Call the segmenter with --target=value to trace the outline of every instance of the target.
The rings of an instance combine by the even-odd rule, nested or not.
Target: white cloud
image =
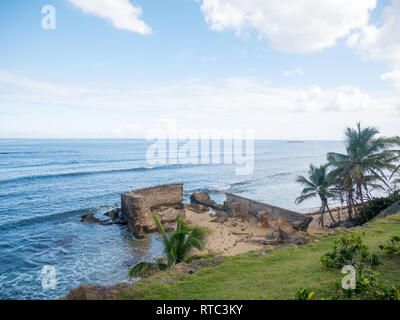
[[[129,110],[160,110],[171,113],[184,111],[202,115],[208,117],[204,111],[221,112],[262,109],[263,110],[278,110],[288,112],[294,112],[355,111],[359,110],[374,111],[380,110],[393,111],[397,108],[398,97],[393,104],[394,99],[364,92],[354,87],[340,87],[323,90],[319,86],[315,85],[307,89],[291,89],[270,87],[267,81],[257,81],[253,79],[240,77],[228,78],[213,84],[206,79],[193,79],[186,81],[162,85],[124,84],[126,85],[100,84],[82,87],[58,85],[32,79],[8,71],[0,70],[0,83],[6,84],[0,92],[0,101],[29,102],[34,104],[57,105],[84,108],[93,108]]]
[[[303,71],[300,67],[296,67],[295,69],[287,71],[284,72],[283,75],[284,76],[286,77],[299,76],[303,75]]]
[[[396,0],[383,9],[382,20],[378,25],[369,25],[365,26],[358,31],[351,35],[347,41],[348,46],[355,49],[365,57],[380,61],[388,61],[392,64],[400,66],[400,21],[399,17],[400,13],[400,1]]]
[[[354,49],[365,58],[380,61],[387,61],[394,70],[381,76],[382,80],[388,80],[392,81],[395,87],[400,89],[400,31],[399,33],[400,27],[400,1],[395,0],[389,5],[384,8],[381,20],[377,25],[368,25],[355,32],[348,38],[347,43],[349,47]]]
[[[400,90],[400,69],[395,69],[392,71],[381,75],[381,79],[384,80],[388,80],[392,82],[393,86],[399,90]]]
[[[210,28],[217,31],[232,29],[239,35],[253,29],[257,31],[260,37],[265,37],[269,39],[274,47],[281,50],[293,52],[308,52],[318,50],[335,45],[337,40],[350,34],[352,30],[362,27],[368,23],[369,12],[376,7],[376,0],[332,0],[299,0],[295,1],[283,0],[202,0],[201,9]]]
[[[352,125],[358,120],[392,130],[387,135],[397,134],[399,113],[400,96],[389,95],[385,92],[365,92],[353,87],[342,87],[323,89],[316,85],[303,89],[292,89],[272,87],[265,81],[259,81],[249,78],[231,78],[214,81],[201,78],[161,85],[137,83],[114,84],[110,83],[83,86],[54,84],[10,72],[0,70],[0,109],[6,113],[14,112],[13,121],[7,120],[12,116],[5,114],[0,116],[0,136],[71,136],[72,132],[74,136],[105,137],[137,137],[140,132],[159,127],[159,118],[172,119],[188,128],[199,130],[224,129],[229,130],[237,126],[254,129],[258,137],[267,138],[276,138],[323,139],[340,138],[345,124]]]
[[[378,112],[380,110],[387,110],[384,105],[375,105],[376,100],[371,99],[370,95],[366,93],[362,93],[358,88],[351,88],[347,90],[341,90],[335,93],[332,98],[330,102],[326,105],[325,110],[332,111],[353,111],[370,110],[374,110]]]
[[[115,28],[127,30],[144,35],[152,32],[151,28],[142,20],[138,19],[142,14],[142,9],[138,6],[134,6],[127,0],[67,0],[82,10],[86,13],[90,13],[100,17],[111,21]]]

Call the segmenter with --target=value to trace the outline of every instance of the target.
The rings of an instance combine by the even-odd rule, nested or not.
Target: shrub
[[[159,261],[153,262],[141,262],[135,265],[130,269],[129,274],[130,279],[137,277],[144,277],[161,270],[165,270],[175,264],[183,262],[193,247],[201,251],[204,249],[205,239],[208,233],[208,229],[192,226],[184,223],[184,221],[181,216],[179,216],[175,230],[169,235],[166,233],[157,215],[153,213],[153,219],[161,235],[164,246],[164,250],[167,260],[165,264]]]
[[[400,285],[397,285],[397,287],[394,285],[393,284],[389,290],[388,289],[387,295],[389,299],[394,300],[400,300]]]
[[[332,299],[339,299],[343,298],[352,299],[360,299],[365,300],[369,299],[378,300],[396,300],[400,299],[400,293],[398,289],[393,285],[391,287],[387,288],[381,285],[379,281],[379,273],[368,267],[361,265],[355,265],[356,273],[356,282],[355,289],[343,289],[340,283],[336,283],[336,294]]]
[[[365,213],[368,219],[369,220],[373,218],[382,211],[389,207],[390,206],[394,203],[400,200],[400,193],[397,191],[387,197],[375,198],[367,202],[364,209],[365,209]],[[363,217],[362,207],[357,208],[357,213],[358,217]],[[366,221],[360,221],[360,223],[364,222]]]
[[[400,256],[400,236],[394,236],[384,245],[380,245],[379,248],[386,251],[387,255],[392,256]]]
[[[339,283],[336,283],[337,295],[333,298],[338,299],[342,298],[355,299],[382,299],[386,296],[385,292],[378,284],[378,273],[370,268],[362,265],[355,265],[356,273],[356,278],[355,289],[343,289]]]
[[[129,273],[130,281],[132,278],[139,277],[147,277],[158,271],[162,271],[167,269],[167,265],[159,262],[140,262],[134,266],[130,269]]]
[[[314,295],[315,292],[308,288],[299,288],[298,290],[297,288],[294,299],[297,300],[311,300]]]
[[[363,243],[360,237],[353,235],[349,237],[344,236],[339,239],[335,241],[335,245],[332,251],[327,253],[321,257],[321,262],[324,267],[328,269],[335,268],[341,268],[346,265],[362,264],[363,263],[375,266],[380,264],[378,257],[374,254],[370,254],[368,247]]]

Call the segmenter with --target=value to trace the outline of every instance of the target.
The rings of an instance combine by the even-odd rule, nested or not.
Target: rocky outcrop
[[[71,289],[68,294],[65,298],[67,300],[109,300],[118,299],[121,291],[128,290],[132,288],[133,284],[125,283],[121,283],[111,286],[85,285],[81,285],[75,289]]]
[[[105,213],[104,215],[108,216],[111,220],[115,220],[121,217],[121,209],[119,208],[115,208],[117,209],[114,209],[110,211]]]
[[[255,201],[235,195],[227,193],[226,195],[227,199],[224,204],[224,210],[228,215],[230,217],[239,217],[246,221],[254,221],[266,228],[278,229],[279,228],[285,232],[293,234],[297,231],[306,231],[309,224],[312,220],[312,217],[292,211],[274,206]]]
[[[229,220],[229,218],[226,212],[222,211],[216,211],[215,215],[212,215],[216,217],[210,222],[212,222],[223,223]]]
[[[199,192],[197,193],[193,193],[190,197],[191,204],[197,204],[212,208],[212,209],[217,210],[221,210],[223,209],[221,205],[218,204],[210,198],[209,194],[205,192]]]
[[[101,220],[95,217],[94,214],[90,213],[89,213],[81,216],[81,222],[86,223],[97,223],[103,225],[108,225],[112,224],[112,222],[108,220]]]
[[[273,232],[266,237],[268,242],[271,244],[283,245],[287,244],[302,245],[306,244],[310,242],[310,237],[308,233],[301,231],[294,233],[296,234],[291,234],[286,232],[279,228]]]
[[[183,188],[183,184],[180,183],[176,184],[169,184],[146,188],[132,191],[121,195],[121,203],[122,217],[128,221],[128,225],[135,235],[142,238],[146,233],[156,231],[156,225],[155,225],[152,217],[152,213],[156,208],[164,205],[172,207],[182,202]]]

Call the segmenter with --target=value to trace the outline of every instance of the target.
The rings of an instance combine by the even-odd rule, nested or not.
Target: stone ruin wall
[[[162,205],[172,205],[181,203],[183,199],[183,183],[178,183],[176,184],[167,184],[158,186],[135,190],[121,195],[121,205],[122,215],[128,222],[129,228],[139,237],[143,237],[146,233],[151,232],[156,230],[156,227],[152,218],[152,208]]]
[[[312,219],[311,217],[292,211],[274,206],[259,202],[239,196],[227,193],[226,196],[227,199],[224,204],[224,212],[225,210],[230,217],[239,217],[245,220],[259,223],[262,227],[276,229],[279,227],[283,230],[292,234],[298,231],[306,231],[308,226]]]

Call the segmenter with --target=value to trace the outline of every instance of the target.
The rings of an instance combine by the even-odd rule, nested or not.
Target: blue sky
[[[205,130],[242,128],[254,130],[257,138],[282,139],[340,139],[344,127],[360,120],[367,125],[377,125],[385,135],[398,134],[398,122],[400,114],[400,38],[398,34],[400,7],[397,1],[352,0],[352,7],[344,0],[327,0],[322,7],[320,1],[301,0],[299,8],[283,7],[275,1],[250,0],[245,2],[236,0],[177,0],[172,2],[159,0],[89,0],[27,1],[0,1],[0,137],[52,138],[69,137],[144,137],[150,130],[175,121],[181,129]],[[50,4],[56,9],[56,29],[48,30],[42,29],[42,7]],[[126,8],[132,9],[132,15],[126,15]],[[136,13],[140,6],[142,15]]]

